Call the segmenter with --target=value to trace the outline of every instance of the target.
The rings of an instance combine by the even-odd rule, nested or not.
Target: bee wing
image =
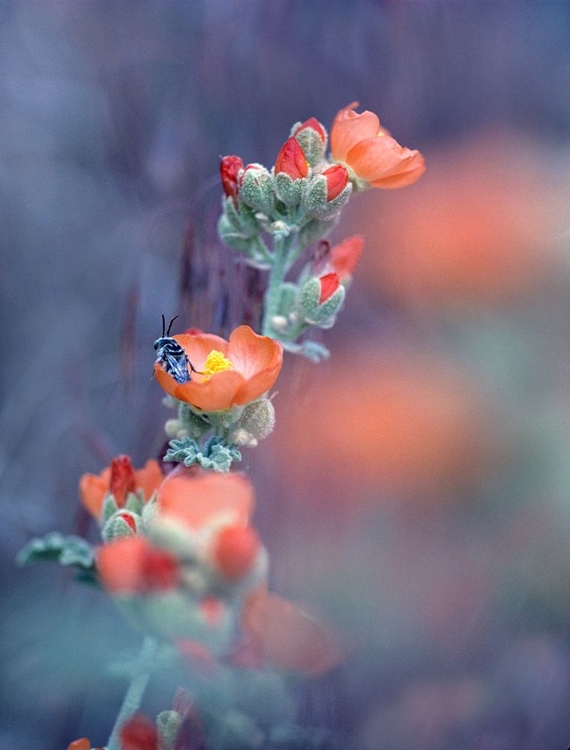
[[[188,358],[184,353],[178,356],[174,356],[168,353],[165,353],[163,359],[163,366],[168,373],[179,383],[183,383],[190,380],[190,375],[188,369]]]

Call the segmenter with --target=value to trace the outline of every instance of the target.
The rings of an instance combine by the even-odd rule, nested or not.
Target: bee
[[[154,342],[154,348],[157,353],[156,363],[158,364],[179,383],[183,383],[187,382],[191,379],[189,370],[201,374],[194,367],[188,358],[184,350],[176,340],[169,336],[173,322],[180,316],[175,316],[170,322],[166,331],[166,323],[164,315],[162,315],[162,336]]]

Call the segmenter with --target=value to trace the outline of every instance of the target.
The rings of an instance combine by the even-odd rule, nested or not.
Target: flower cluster
[[[261,335],[242,324],[226,339],[194,329],[170,337],[172,322],[157,341],[154,375],[178,413],[164,424],[169,441],[162,465],[153,459],[137,470],[127,455],[118,455],[100,475],[86,474],[79,480],[82,504],[100,526],[102,543],[94,548],[82,539],[53,533],[28,543],[20,554],[20,562],[47,559],[75,568],[80,579],[100,584],[145,638],[139,661],[105,750],[177,750],[183,747],[322,747],[321,739],[295,723],[295,709],[286,685],[287,673],[318,675],[339,663],[342,652],[331,632],[310,611],[271,592],[268,587],[268,555],[252,522],[255,494],[247,475],[231,470],[243,447],[254,447],[272,432],[276,416],[270,393],[281,370],[284,348],[318,361],[329,354],[321,344],[304,338],[308,329],[332,327],[363,249],[363,239],[358,234],[333,246],[325,238],[352,193],[372,187],[395,188],[411,184],[425,171],[421,154],[402,147],[389,135],[372,112],[356,113],[352,104],[337,114],[331,132],[331,151],[327,157],[328,133],[314,117],[293,126],[270,171],[260,164],[245,165],[237,155],[222,158],[223,211],[219,224],[219,236],[249,264],[268,271]],[[135,713],[152,668],[185,665],[192,688],[177,695],[172,709],[160,713],[155,723]],[[90,750],[91,742],[86,737],[70,743],[69,750]],[[287,277],[295,266],[296,280]]]
[[[352,192],[370,188],[398,188],[411,184],[420,177],[426,167],[420,152],[402,147],[381,127],[377,115],[368,111],[359,114],[354,111],[357,104],[352,104],[337,114],[331,130],[331,153],[326,157],[328,136],[324,126],[313,117],[292,127],[291,134],[282,147],[271,170],[258,163],[245,165],[238,156],[223,156],[221,163],[221,178],[225,196],[219,226],[219,236],[249,264],[270,271],[265,304],[263,332],[282,342],[285,348],[317,361],[328,355],[327,349],[314,342],[300,339],[310,327],[328,328],[332,326],[344,300],[346,286],[362,248],[361,240],[354,240],[342,245],[343,259],[338,266],[333,252],[326,263],[315,263],[315,251],[294,282],[286,279],[287,273],[307,249],[323,238],[332,228]]]

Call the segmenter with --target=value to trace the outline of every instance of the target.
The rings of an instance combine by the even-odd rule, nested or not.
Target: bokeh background
[[[236,266],[214,238],[219,205],[218,160],[225,153],[271,165],[293,122],[315,116],[328,126],[337,110],[355,100],[375,112],[400,142],[424,152],[429,170],[419,183],[402,191],[374,191],[353,198],[332,238],[364,234],[366,247],[338,325],[322,336],[333,356],[320,367],[288,357],[278,385],[276,432],[244,459],[259,492],[256,521],[271,555],[273,589],[319,609],[344,641],[346,664],[299,692],[300,721],[332,729],[341,747],[368,750],[557,750],[570,745],[570,219],[570,5],[566,2],[418,0],[167,0],[1,0],[0,5],[0,228],[2,238],[0,474],[1,619],[0,749],[59,750],[84,733],[103,744],[125,683],[108,675],[106,662],[138,641],[102,593],[82,588],[66,572],[44,564],[19,571],[13,558],[28,538],[56,529],[97,537],[78,504],[77,483],[82,472],[97,472],[117,453],[130,453],[137,467],[161,449],[166,410],[150,377],[161,312],[223,335],[241,321],[255,322],[264,278]],[[161,710],[171,697],[150,692],[146,705]]]

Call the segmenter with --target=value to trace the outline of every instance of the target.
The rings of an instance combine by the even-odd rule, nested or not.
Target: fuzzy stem
[[[120,750],[120,742],[119,738],[121,728],[127,721],[138,709],[150,677],[149,662],[155,655],[157,651],[157,644],[155,640],[149,636],[145,636],[137,662],[137,667],[129,685],[118,715],[106,746],[107,750]]]
[[[278,314],[281,295],[281,288],[290,265],[290,259],[289,257],[292,235],[285,238],[276,238],[274,242],[274,248],[273,262],[269,274],[269,279],[265,299],[264,311],[262,329],[262,334],[266,336],[270,336],[274,335],[272,324],[273,317]]]

